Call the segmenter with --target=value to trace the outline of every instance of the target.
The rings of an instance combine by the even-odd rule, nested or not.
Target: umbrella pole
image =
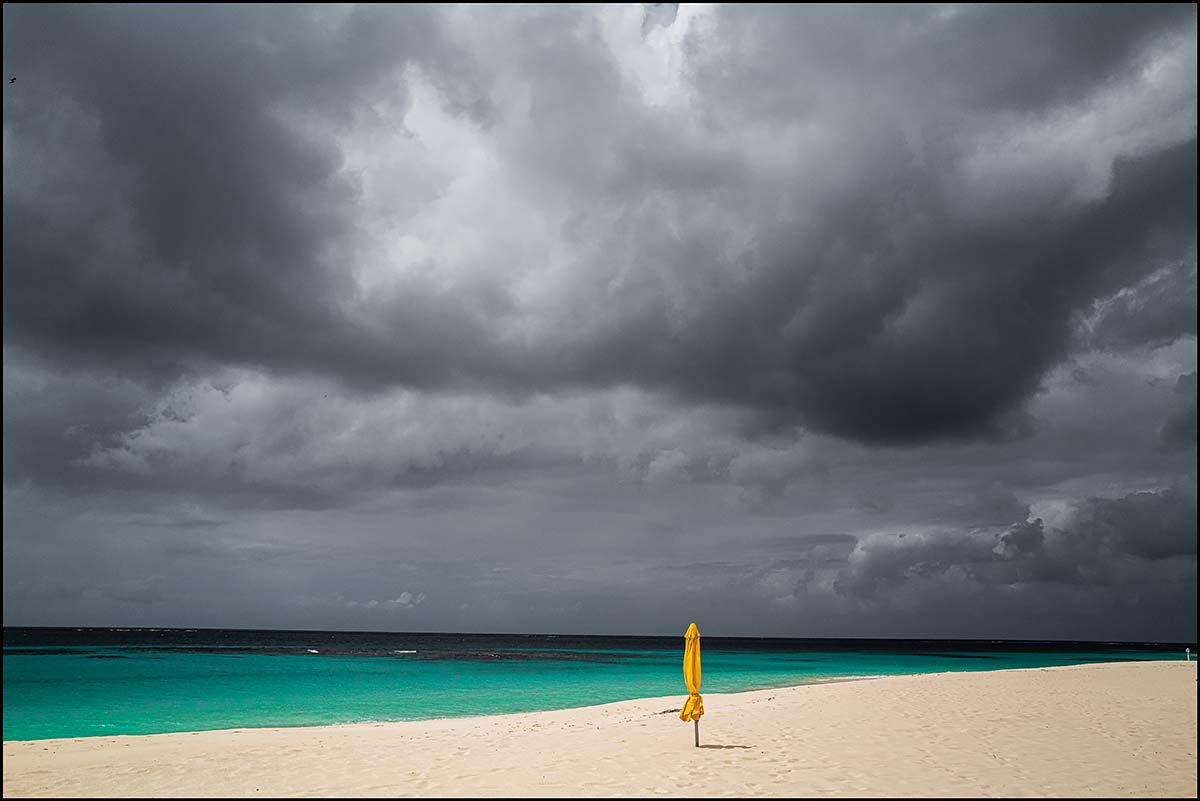
[[[699,740],[698,727],[699,721],[695,719],[694,723],[695,729],[695,746],[699,748]]]

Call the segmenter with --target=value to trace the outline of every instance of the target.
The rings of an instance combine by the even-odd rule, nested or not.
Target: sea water
[[[5,629],[3,660],[3,740],[16,740],[425,719],[570,708],[647,697],[687,697],[682,678],[683,637],[421,634],[150,629]],[[702,693],[723,693],[857,677],[1056,666],[1085,663],[1182,658],[1183,646],[1151,644],[884,640],[818,640],[702,637]]]

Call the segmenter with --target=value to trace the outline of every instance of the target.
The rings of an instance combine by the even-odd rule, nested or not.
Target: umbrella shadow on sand
[[[697,747],[704,749],[748,749],[753,748],[753,746],[747,745],[729,745],[707,744],[703,744]]]

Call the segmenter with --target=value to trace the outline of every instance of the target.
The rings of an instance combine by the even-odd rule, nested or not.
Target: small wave
[[[400,654],[411,654],[418,652],[415,650],[393,650],[393,653]]]
[[[314,649],[307,649],[305,650],[309,653],[318,654],[319,652],[318,650]]]

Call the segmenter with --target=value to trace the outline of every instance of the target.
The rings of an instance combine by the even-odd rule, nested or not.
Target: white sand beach
[[[1174,662],[1118,663],[1057,668],[892,677],[730,694],[705,694],[700,748],[694,748],[692,727],[676,715],[685,694],[562,711],[416,722],[287,729],[263,729],[4,743],[3,792],[8,797],[63,796],[667,796],[1197,796],[1197,676],[1196,663]]]

